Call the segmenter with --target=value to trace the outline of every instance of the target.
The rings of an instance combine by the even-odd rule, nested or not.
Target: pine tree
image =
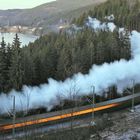
[[[129,60],[131,57],[131,46],[130,41],[129,34],[128,30],[125,30],[125,35],[121,35],[120,37],[121,47],[121,58],[123,58],[127,60]]]
[[[6,79],[6,73],[7,75],[6,71],[7,73],[6,68],[6,44],[4,40],[4,36],[2,39],[0,51],[0,91],[3,92],[5,91]]]
[[[129,60],[131,57],[131,46],[130,42],[129,33],[127,29],[124,37],[123,40],[124,43],[123,43],[125,51],[124,54],[125,52],[125,59]]]
[[[17,34],[16,35],[13,42],[12,47],[12,53],[11,64],[10,68],[9,73],[11,88],[15,88],[16,90],[20,90],[22,86],[23,82],[24,70],[23,72],[22,60],[21,62],[22,58],[22,55],[20,45],[21,43]]]
[[[12,46],[13,50],[17,50],[15,51],[20,50],[20,47],[21,43],[17,33],[15,34],[15,38],[14,38]]]
[[[71,55],[72,57],[71,52],[67,47],[65,48],[61,51],[57,66],[57,70],[58,78],[62,79],[63,80],[67,77],[71,76],[72,74],[72,60]]]
[[[24,71],[23,84],[30,85],[32,85],[35,81],[35,68],[31,53],[31,49],[30,48],[28,49],[24,49],[23,52],[22,63]]]
[[[9,74],[11,64],[12,54],[12,49],[10,44],[8,43],[6,47],[6,57],[5,55],[6,59],[6,75],[5,79],[6,79],[5,91],[6,93],[10,91],[11,89],[10,81]]]

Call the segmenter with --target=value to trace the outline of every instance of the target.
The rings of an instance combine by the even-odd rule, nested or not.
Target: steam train
[[[0,132],[4,131],[8,131],[12,129],[14,126],[16,129],[21,128],[27,126],[37,125],[42,124],[54,123],[54,122],[63,120],[68,119],[69,119],[72,117],[84,116],[93,112],[97,113],[100,112],[107,112],[114,111],[114,110],[123,108],[128,107],[132,105],[132,99],[134,102],[134,104],[139,104],[140,102],[140,93],[136,93],[132,95],[130,95],[116,99],[111,100],[98,103],[93,106],[94,105],[89,105],[75,108],[71,109],[67,109],[65,110],[48,113],[31,116],[22,118],[16,119],[15,125],[12,124],[12,122],[4,122],[1,124],[0,125]]]

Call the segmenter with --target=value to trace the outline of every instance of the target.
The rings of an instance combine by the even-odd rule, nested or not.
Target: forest
[[[99,5],[94,8],[88,12],[87,13],[83,13],[79,18],[75,19],[73,19],[73,23],[77,23],[75,24],[82,26],[85,22],[88,16],[94,17],[102,21],[107,21],[106,16],[109,16],[113,14],[115,18],[113,21],[118,27],[124,27],[128,29],[130,31],[135,30],[140,31],[140,9],[139,11],[140,5],[140,1],[138,0],[108,0],[107,2]]]
[[[47,83],[48,78],[53,78],[57,80],[63,80],[71,76],[76,73],[80,72],[86,74],[89,70],[93,64],[99,65],[105,62],[109,63],[122,58],[129,60],[131,57],[131,49],[129,37],[127,31],[126,34],[119,37],[118,31],[111,32],[101,31],[96,33],[91,29],[88,28],[73,35],[70,35],[66,33],[62,33],[56,34],[52,33],[48,35],[41,37],[33,43],[31,43],[27,46],[20,48],[20,40],[17,34],[14,39],[13,44],[6,46],[4,39],[2,39],[0,51],[0,91],[6,93],[12,89],[21,90],[23,85],[32,85],[30,86],[38,85],[43,83]]]
[[[0,54],[0,93],[4,93],[6,94],[13,89],[21,90],[23,85],[27,85],[32,86],[43,84],[48,82],[48,78],[53,78],[57,80],[64,80],[68,77],[70,77],[74,74],[80,72],[84,74],[88,73],[93,64],[100,65],[105,62],[109,63],[117,60],[124,59],[129,60],[131,57],[131,48],[129,36],[129,31],[125,29],[125,34],[119,34],[118,29],[113,32],[101,30],[97,32],[92,29],[86,26],[84,29],[77,32],[73,31],[72,30],[71,34],[65,31],[57,33],[50,33],[44,36],[42,36],[33,43],[31,43],[27,46],[21,47],[20,37],[16,34],[12,44],[6,44],[3,37],[1,41]],[[84,22],[88,16],[96,17],[102,20],[104,16],[112,14],[116,17],[114,21],[116,25],[124,27],[124,25],[130,29],[139,29],[139,23],[132,25],[136,21],[131,19],[138,19],[137,17],[139,13],[137,10],[139,5],[134,3],[131,5],[123,2],[127,0],[115,0],[112,2],[110,0],[103,5],[100,5],[88,13],[84,13],[79,19],[74,19],[73,22],[78,25],[84,25]],[[118,6],[118,8],[123,8],[120,10],[115,7]],[[131,13],[130,11],[129,7],[132,8]],[[136,9],[133,11],[133,8]]]

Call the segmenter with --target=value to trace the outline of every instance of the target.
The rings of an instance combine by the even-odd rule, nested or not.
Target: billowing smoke
[[[70,98],[70,95],[78,92],[79,94],[83,95],[87,94],[91,92],[91,86],[95,85],[95,93],[100,94],[109,87],[113,85],[117,85],[119,91],[121,92],[124,88],[131,86],[131,80],[134,79],[136,83],[140,83],[140,33],[133,31],[130,36],[132,48],[132,53],[133,57],[130,61],[122,60],[111,63],[110,64],[106,63],[100,66],[93,65],[91,69],[90,68],[89,73],[84,75],[80,73],[76,74],[71,78],[66,79],[64,82],[51,79],[48,80],[48,84],[44,84],[37,87],[24,86],[21,92],[12,91],[8,94],[10,95],[1,94],[0,97],[0,112],[1,114],[11,110],[12,108],[12,96],[16,96],[16,109],[17,111],[35,108],[43,106],[49,108],[53,107],[56,104],[58,104],[57,95],[59,95],[66,99],[66,98]],[[96,26],[92,24],[96,23],[91,18],[88,24],[93,27]],[[98,28],[99,30],[99,26],[97,26]],[[113,30],[111,25],[111,29]]]
[[[102,22],[95,18],[88,17],[88,23],[87,21],[86,25],[92,28],[96,31],[101,30],[106,30],[107,31],[108,30],[112,32],[113,32],[116,27],[116,25],[112,22],[106,22],[102,23]]]

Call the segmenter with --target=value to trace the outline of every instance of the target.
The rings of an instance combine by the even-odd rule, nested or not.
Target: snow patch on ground
[[[119,117],[115,119],[114,117],[113,123],[114,124],[111,128],[107,128],[104,130],[100,132],[100,135],[103,140],[140,140],[140,105],[138,105],[135,107],[135,111],[136,112],[132,113],[129,108],[129,110],[126,110],[115,112],[114,116],[119,116]],[[121,117],[122,115],[123,117],[123,118]]]

